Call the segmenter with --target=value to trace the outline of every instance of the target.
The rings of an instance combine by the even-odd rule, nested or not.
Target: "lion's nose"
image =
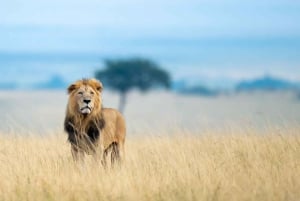
[[[87,104],[88,104],[92,101],[89,99],[84,99],[83,101]]]

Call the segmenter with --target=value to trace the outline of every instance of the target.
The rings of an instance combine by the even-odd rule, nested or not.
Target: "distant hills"
[[[203,86],[195,86],[191,87],[185,88],[179,91],[182,94],[193,94],[205,96],[214,96],[219,94],[219,91],[217,90],[213,90]]]
[[[0,90],[11,90],[19,88],[17,87],[19,86],[15,83],[11,82],[6,82],[8,83],[0,83]]]
[[[0,90],[15,90],[24,89],[43,90],[49,90],[60,89],[64,89],[67,87],[67,83],[61,76],[57,75],[53,75],[53,76],[49,78],[50,79],[45,81],[32,84],[26,84],[28,85],[18,83],[16,82],[0,82]]]
[[[198,84],[192,85],[187,84],[189,80],[181,80],[173,81],[172,90],[182,94],[190,94],[206,96],[213,96],[230,92],[241,92],[264,91],[292,90],[300,92],[300,83],[293,82],[283,79],[270,76],[266,76],[258,78],[251,80],[244,80],[238,83],[231,89],[224,89],[216,88],[212,89],[203,85]],[[30,89],[44,90],[59,89],[66,89],[68,83],[64,80],[62,76],[58,75],[52,75],[49,79],[43,82],[36,83],[32,85],[28,86],[24,86],[20,87],[17,83],[12,82],[6,83],[0,83],[0,90]]]
[[[65,89],[67,86],[67,84],[62,77],[58,75],[55,75],[53,76],[47,81],[35,84],[33,87],[35,89]]]
[[[231,90],[218,89],[212,89],[202,85],[187,86],[186,82],[182,80],[180,81],[174,82],[173,87],[174,90],[182,94],[190,94],[206,96],[213,96],[221,94],[225,94],[229,92],[242,92],[265,91],[285,91],[283,90],[295,91],[299,92],[300,90],[300,83],[296,83],[288,81],[283,79],[277,78],[270,76],[266,76],[258,78],[251,80],[244,80],[236,84]]]
[[[222,89],[212,89],[204,85],[198,84],[190,84],[188,80],[176,80],[178,81],[173,81],[172,86],[172,90],[178,93],[186,95],[191,95],[210,96],[215,96],[219,94],[221,90]]]
[[[235,89],[239,92],[242,91],[265,91],[284,90],[299,90],[300,88],[300,87],[299,83],[295,83],[285,80],[282,79],[269,76],[266,76],[264,77],[248,81],[243,81],[237,84]]]

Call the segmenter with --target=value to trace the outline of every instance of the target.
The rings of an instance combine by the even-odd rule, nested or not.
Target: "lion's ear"
[[[103,88],[103,86],[101,82],[99,81],[98,80],[96,87],[96,89],[100,92],[102,92]]]
[[[92,82],[97,91],[102,92],[103,88],[103,84],[98,80],[94,79],[91,79]]]
[[[76,89],[76,85],[75,84],[71,84],[68,88],[67,91],[68,89],[68,94],[69,94],[74,90]]]

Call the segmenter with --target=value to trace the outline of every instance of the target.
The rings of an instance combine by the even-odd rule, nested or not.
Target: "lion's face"
[[[94,79],[90,79],[88,80],[81,80],[69,86],[68,91],[70,96],[69,99],[69,110],[70,110],[75,113],[79,113],[84,115],[88,115],[94,112],[95,111],[97,112],[101,107],[101,96],[102,86],[101,82],[98,81]]]
[[[91,113],[94,107],[95,103],[95,96],[96,92],[91,88],[93,87],[87,86],[82,86],[76,91],[75,96],[75,97],[78,107],[78,112],[82,113],[83,114],[87,114]]]

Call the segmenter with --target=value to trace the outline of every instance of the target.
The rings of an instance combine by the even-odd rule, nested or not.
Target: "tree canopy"
[[[158,87],[162,86],[168,88],[170,87],[170,77],[168,73],[164,70],[160,68],[157,64],[152,61],[144,59],[129,59],[127,60],[106,60],[105,63],[106,68],[102,70],[96,71],[96,78],[100,79],[106,86],[122,93],[125,93],[134,88],[136,88],[142,91],[146,91],[152,88]]]

